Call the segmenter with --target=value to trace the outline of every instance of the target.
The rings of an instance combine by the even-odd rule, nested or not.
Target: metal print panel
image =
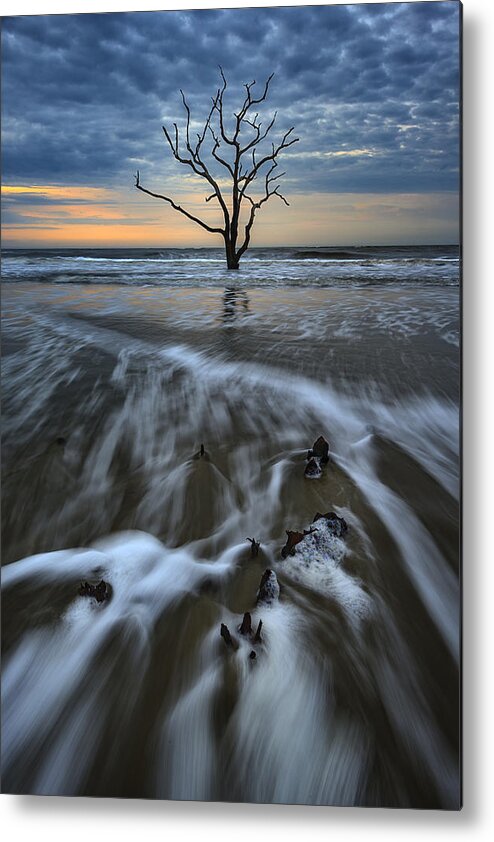
[[[2,227],[3,569],[2,787],[7,793],[457,810],[461,805],[460,745],[459,354],[460,289],[459,142],[461,5],[424,2],[14,17],[2,20]]]

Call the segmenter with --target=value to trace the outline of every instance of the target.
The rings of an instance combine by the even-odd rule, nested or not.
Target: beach
[[[152,798],[457,809],[460,801],[459,747],[460,558],[459,554],[460,296],[458,255],[453,247],[318,250],[302,247],[296,251],[253,250],[238,273],[226,272],[216,251],[7,252],[2,269],[3,531],[3,784],[5,792]],[[306,477],[307,454],[320,435],[329,443],[329,460],[316,480]],[[276,573],[280,598],[259,601],[258,586],[266,568]],[[82,581],[107,582],[109,598],[101,603],[78,593]],[[314,515],[331,512],[345,521],[348,530],[339,536]],[[307,531],[293,555],[281,557],[287,531]],[[261,641],[238,632],[244,613],[251,612],[253,629],[262,620]],[[226,624],[238,647],[227,646],[219,632]],[[261,542],[257,556],[247,538]]]

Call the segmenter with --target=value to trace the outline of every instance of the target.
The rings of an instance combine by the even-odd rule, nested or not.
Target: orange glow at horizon
[[[131,189],[119,190],[107,188],[47,185],[10,185],[2,188],[2,205],[9,217],[2,226],[3,247],[112,247],[222,247],[222,236],[209,234],[162,202],[135,194]],[[297,193],[289,197],[290,208],[283,207],[274,199],[262,208],[256,219],[251,246],[329,245],[333,244],[413,242],[458,242],[458,195],[453,193],[381,194],[320,193],[308,194]],[[182,191],[177,197],[181,204],[206,221],[218,223],[218,209],[205,204],[203,194]],[[45,198],[44,203],[29,202],[29,196]]]
[[[83,247],[87,248],[96,247],[148,247],[150,242],[149,233],[149,226],[145,227],[139,224],[121,225],[101,225],[93,224],[70,225],[65,228],[14,228],[9,231],[9,240],[17,245],[21,242],[28,242],[42,247],[43,243],[46,247]],[[185,248],[190,245],[188,236],[185,232],[182,236],[174,234],[174,242]],[[166,238],[166,229],[165,225],[159,225],[160,232],[156,237],[155,243],[164,247],[163,242]],[[4,248],[8,241],[4,239]],[[207,245],[216,245],[212,241]],[[221,245],[219,239],[217,245]]]
[[[68,204],[60,206],[51,206],[47,208],[30,209],[29,213],[30,217],[44,221],[45,225],[55,214],[63,219],[65,217],[69,220],[99,219],[104,220],[125,220],[129,217],[125,212],[116,210],[111,207],[103,205],[93,205],[88,203],[84,205],[77,204],[73,205]]]
[[[156,245],[187,247],[193,243],[194,223],[189,222],[163,203],[144,198],[128,190],[122,191],[106,188],[48,185],[8,185],[2,187],[2,209],[9,214],[9,220],[2,223],[2,245],[34,247],[97,247],[114,246],[143,247]],[[218,211],[210,206],[204,207],[204,199],[196,194],[180,192],[180,204],[209,220],[213,220]],[[207,240],[207,245],[221,245],[222,241],[215,236]],[[38,198],[45,200],[40,204]]]

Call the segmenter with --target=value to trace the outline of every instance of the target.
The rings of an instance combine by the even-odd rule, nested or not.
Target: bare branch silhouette
[[[228,269],[238,269],[240,259],[249,246],[256,213],[271,197],[276,196],[285,204],[290,205],[276,183],[286,172],[275,173],[278,155],[299,141],[293,136],[294,126],[285,132],[280,141],[271,143],[271,151],[263,151],[259,148],[274,128],[277,118],[277,111],[264,125],[259,119],[259,111],[253,112],[254,107],[266,101],[273,74],[269,76],[258,96],[254,94],[255,80],[245,85],[245,96],[240,108],[233,116],[233,126],[229,129],[224,104],[227,82],[223,69],[219,67],[221,84],[212,98],[209,112],[201,131],[195,134],[196,140],[192,140],[192,119],[191,110],[184,92],[180,92],[186,120],[182,138],[177,123],[173,124],[172,133],[163,125],[163,132],[173,157],[181,164],[188,167],[198,176],[206,180],[212,191],[205,198],[206,204],[216,199],[223,215],[223,227],[216,227],[186,210],[169,197],[143,187],[137,171],[135,187],[142,192],[169,203],[172,208],[211,233],[221,235],[224,241]],[[226,170],[227,188],[212,174],[211,166],[215,162]],[[253,196],[251,192],[260,176],[264,181],[261,195]],[[242,224],[241,217],[243,202],[250,209]],[[207,137],[213,143],[207,148]],[[239,238],[239,232],[243,225],[243,235]],[[209,161],[204,158],[207,153]]]

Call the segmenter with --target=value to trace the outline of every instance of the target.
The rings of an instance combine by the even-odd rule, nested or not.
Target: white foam
[[[348,550],[344,540],[333,535],[325,520],[321,518],[314,525],[314,532],[305,536],[294,548],[294,555],[290,555],[278,566],[281,572],[312,590],[334,599],[341,607],[349,619],[358,625],[359,621],[369,616],[372,609],[372,600],[362,587],[362,583],[342,569],[341,564]]]
[[[187,550],[170,550],[150,535],[129,531],[96,542],[94,550],[71,550],[34,556],[7,566],[4,570],[3,585],[7,589],[20,582],[56,583],[72,578],[82,579],[96,575],[111,584],[112,596],[108,603],[100,606],[90,598],[77,595],[77,586],[74,582],[74,600],[54,625],[25,633],[17,647],[5,658],[2,683],[3,717],[2,763],[4,771],[22,772],[26,762],[24,754],[28,746],[31,753],[44,743],[49,746],[31,791],[35,793],[74,792],[81,786],[93,758],[88,733],[96,746],[99,742],[98,723],[104,722],[110,697],[108,687],[123,686],[119,714],[123,720],[130,715],[147,668],[150,636],[156,622],[168,606],[192,591],[206,577],[224,577],[234,568],[239,548],[232,548],[221,556],[217,563],[196,561]],[[98,655],[111,640],[114,659],[124,658],[129,668],[117,675],[105,662],[99,663]],[[71,711],[62,726],[59,721],[65,711]]]

